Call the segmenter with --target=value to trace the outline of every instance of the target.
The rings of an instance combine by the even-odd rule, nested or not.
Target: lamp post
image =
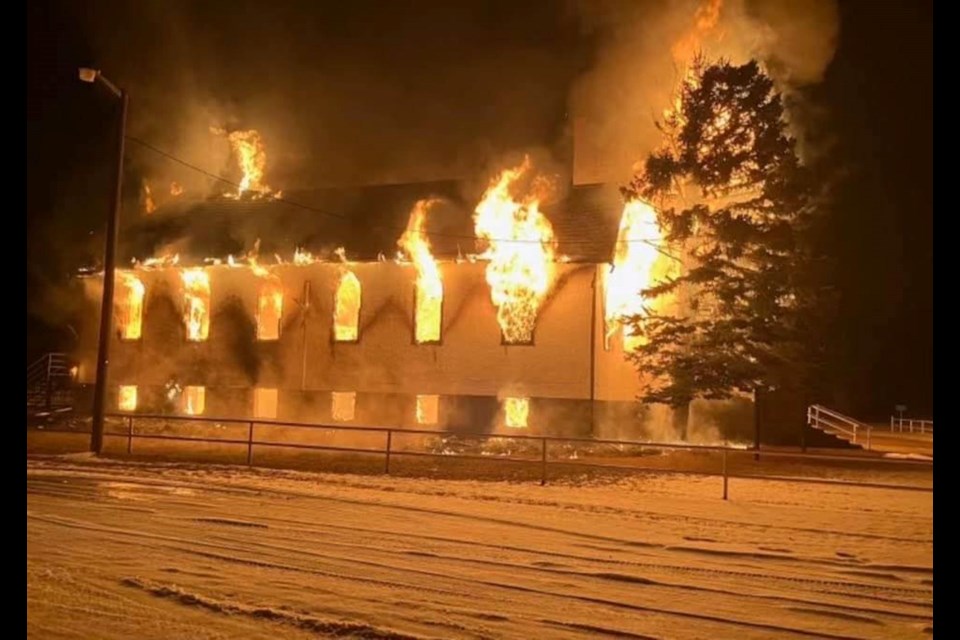
[[[90,450],[98,454],[102,451],[103,441],[108,358],[113,311],[117,233],[120,212],[126,118],[128,103],[127,93],[113,84],[97,70],[88,68],[79,68],[79,80],[89,83],[99,83],[107,88],[120,102],[120,113],[117,136],[117,161],[111,211],[107,221],[104,272],[95,389]]]

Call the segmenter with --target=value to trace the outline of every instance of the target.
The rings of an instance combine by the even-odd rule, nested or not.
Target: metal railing
[[[871,437],[872,427],[866,424],[832,410],[821,405],[809,405],[807,413],[807,424],[812,427],[828,433],[832,433],[843,439],[847,440],[853,444],[864,445],[867,450],[871,450]]]
[[[891,416],[890,421],[890,428],[891,432],[898,432],[902,433],[906,430],[910,433],[918,432],[922,434],[928,433],[933,434],[933,420],[914,419]]]
[[[57,400],[64,400],[63,395],[69,391],[69,382],[73,381],[69,361],[66,355],[62,353],[48,353],[27,367],[27,407],[43,405],[50,410]]]
[[[763,475],[752,473],[730,473],[729,458],[738,454],[745,459],[762,454],[760,450],[722,445],[707,445],[664,443],[634,440],[622,440],[500,433],[473,433],[392,427],[308,423],[244,418],[220,418],[195,416],[123,413],[111,413],[106,417],[126,428],[121,431],[107,430],[105,438],[126,438],[126,453],[133,454],[134,440],[210,443],[232,445],[245,448],[245,463],[253,467],[257,449],[294,449],[383,456],[383,473],[390,474],[392,461],[398,457],[408,457],[495,461],[539,467],[540,485],[546,485],[550,467],[572,467],[722,478],[723,500],[728,499],[730,478],[772,480],[790,482],[932,492],[932,486],[855,481],[818,477]],[[621,452],[636,447],[638,457],[645,451],[681,450],[710,453],[718,458],[700,469],[686,469],[592,462],[581,458],[572,459],[551,455],[551,448],[560,445],[611,445]],[[499,440],[528,444],[525,457],[493,454],[481,455],[451,451],[438,452],[397,448],[397,437],[410,435],[455,438],[465,440]],[[380,443],[372,447],[336,446],[260,438],[258,431],[288,428],[318,431],[349,432],[381,436]],[[200,423],[246,427],[244,437],[219,437],[145,432],[136,428],[137,422]],[[762,451],[764,458],[864,463],[932,468],[932,460],[893,459],[875,456]]]

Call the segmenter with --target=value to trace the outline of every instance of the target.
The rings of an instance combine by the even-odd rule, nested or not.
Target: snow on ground
[[[645,473],[618,479],[567,478],[544,488],[529,482],[487,482],[324,474],[222,466],[150,463],[65,456],[27,458],[28,636],[39,638],[582,638],[606,635],[633,638],[932,638],[932,493],[738,479],[731,480],[731,501],[720,500],[718,479]]]

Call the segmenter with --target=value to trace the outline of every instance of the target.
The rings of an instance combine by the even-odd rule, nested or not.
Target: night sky
[[[28,197],[27,208],[28,362],[48,351],[71,349],[69,275],[102,253],[102,227],[109,207],[115,107],[109,95],[77,80],[77,66],[95,66],[131,93],[130,133],[214,170],[221,168],[208,132],[198,122],[259,128],[268,144],[268,177],[274,186],[293,188],[446,179],[474,179],[512,151],[538,149],[562,162],[569,160],[572,96],[604,59],[605,31],[591,26],[573,2],[306,2],[280,3],[38,2],[28,5]],[[817,151],[818,172],[834,183],[831,225],[841,307],[829,374],[839,407],[864,418],[888,416],[894,404],[907,404],[914,416],[932,413],[932,56],[932,9],[928,1],[840,2],[839,42],[821,82],[803,89],[805,136]],[[127,158],[125,218],[135,209],[139,180],[150,175],[191,184],[184,170],[132,146]],[[649,123],[654,106],[623,117]],[[654,36],[648,48],[670,49]],[[624,73],[624,85],[644,80]],[[653,2],[649,11],[660,12],[663,2]]]

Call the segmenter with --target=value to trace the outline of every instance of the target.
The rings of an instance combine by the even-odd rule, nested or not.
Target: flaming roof
[[[182,257],[197,256],[239,255],[250,249],[257,239],[261,240],[260,255],[289,255],[298,246],[321,255],[343,245],[351,260],[376,261],[380,255],[391,257],[396,253],[396,244],[407,225],[411,207],[420,199],[434,197],[442,199],[428,220],[431,248],[437,258],[452,258],[477,252],[472,214],[481,193],[466,197],[470,188],[458,181],[287,191],[283,200],[240,201],[227,198],[174,202],[133,223],[122,232],[124,260],[162,254],[172,245]],[[557,254],[575,262],[606,263],[613,259],[622,204],[617,189],[611,185],[572,186],[564,199],[541,207],[552,225],[558,242]]]

